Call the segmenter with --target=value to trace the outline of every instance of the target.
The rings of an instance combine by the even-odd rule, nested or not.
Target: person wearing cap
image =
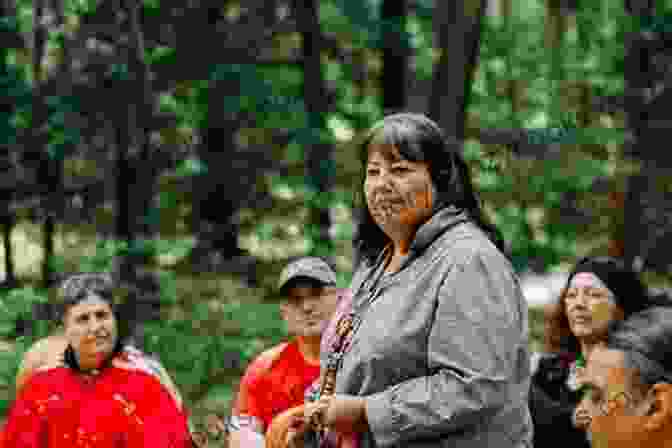
[[[318,379],[320,372],[320,345],[321,337],[340,299],[346,292],[336,289],[336,274],[324,260],[316,257],[301,257],[288,264],[281,273],[277,285],[278,290],[283,299],[280,305],[280,312],[292,339],[269,349],[260,354],[248,367],[241,381],[239,392],[227,425],[230,448],[264,447],[264,435],[274,417],[293,407],[300,405],[304,402],[304,392]]]
[[[78,446],[93,448],[140,448],[150,446],[185,448],[193,446],[186,415],[157,375],[151,372],[151,366],[143,365],[134,353],[124,350],[124,343],[128,335],[128,320],[119,305],[115,303],[115,286],[109,275],[92,273],[69,276],[61,285],[60,292],[64,302],[61,316],[66,344],[60,363],[32,373],[26,379],[9,411],[6,423],[0,438],[0,445],[7,447],[38,448],[54,448]]]
[[[651,305],[646,289],[635,272],[625,266],[622,260],[609,257],[588,257],[579,261],[569,275],[567,283],[560,295],[545,328],[545,340],[554,341],[553,353],[545,355],[540,361],[532,379],[529,404],[534,426],[534,446],[543,446],[561,440],[574,447],[590,447],[585,431],[590,411],[582,406],[577,406],[582,398],[581,377],[586,360],[595,348],[603,344],[607,337],[610,324],[627,318],[631,315],[647,308]]]

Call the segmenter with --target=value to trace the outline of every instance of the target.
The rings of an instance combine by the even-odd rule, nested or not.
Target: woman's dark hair
[[[672,384],[672,307],[652,307],[633,315],[626,320],[613,322],[610,328],[607,344],[608,348],[624,352],[625,360],[624,368],[635,368],[644,386],[663,382]]]
[[[499,230],[485,218],[480,201],[472,184],[469,168],[462,156],[462,144],[458,140],[446,137],[438,125],[424,115],[411,113],[398,113],[386,117],[375,124],[367,133],[359,148],[360,161],[365,171],[368,157],[368,147],[373,140],[396,147],[403,158],[412,161],[422,161],[428,163],[430,176],[437,192],[434,212],[449,205],[465,210],[499,250],[504,251],[504,242]],[[359,217],[354,240],[354,246],[357,259],[364,259],[372,263],[388,243],[389,239],[374,221],[368,209],[363,191],[359,191],[356,195],[360,203]]]
[[[561,342],[555,350],[564,351],[576,354],[580,353],[580,345],[578,339],[572,334],[566,312],[564,299],[574,276],[582,272],[592,273],[602,280],[614,295],[615,301],[624,313],[624,319],[651,306],[651,302],[648,295],[647,289],[640,279],[638,274],[632,269],[627,267],[621,259],[604,256],[598,257],[586,257],[580,260],[572,270],[557,300],[559,306],[555,307],[555,312],[551,314],[549,325],[552,330],[554,339]]]

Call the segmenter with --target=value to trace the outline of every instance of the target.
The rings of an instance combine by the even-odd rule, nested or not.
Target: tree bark
[[[3,226],[2,235],[5,265],[5,278],[3,283],[6,285],[13,285],[16,283],[11,236],[15,221],[15,217],[13,212],[10,208],[13,195],[13,191],[4,191],[0,193],[0,224]],[[6,167],[11,172],[14,168],[10,160],[11,147],[3,145],[0,148],[2,152],[0,156],[2,158],[3,172]],[[0,47],[0,77],[7,76],[8,72],[7,59],[7,51],[5,47]],[[3,118],[10,117],[14,109],[13,105],[8,102],[4,102],[0,107],[0,112]],[[8,7],[2,2],[0,2],[0,19],[10,18],[11,14]],[[9,32],[0,33],[0,37],[5,38],[9,38]]]
[[[38,178],[45,187],[43,195],[47,202],[42,207],[44,212],[43,233],[43,257],[41,269],[42,273],[42,283],[44,287],[49,287],[53,281],[53,274],[52,263],[54,252],[55,216],[52,196],[50,190],[58,179],[53,177],[58,175],[52,161],[45,151],[48,138],[47,132],[44,128],[48,115],[42,92],[42,64],[45,51],[45,46],[47,34],[43,22],[45,7],[45,0],[33,0],[33,43],[32,62],[33,86],[32,109],[32,152],[36,155],[38,170]]]
[[[237,178],[234,167],[237,162],[237,149],[236,134],[239,129],[237,114],[227,111],[224,105],[228,97],[236,98],[240,90],[239,84],[233,80],[227,79],[212,80],[208,92],[208,113],[200,131],[201,140],[197,147],[198,158],[205,164],[207,171],[195,176],[195,193],[193,213],[194,231],[198,239],[198,245],[193,254],[195,262],[204,257],[210,257],[213,251],[221,254],[224,259],[231,259],[243,254],[238,244],[239,228],[236,221],[236,215],[246,195],[242,190],[250,190],[249,180]]]
[[[9,210],[5,215],[0,218],[3,228],[3,241],[5,265],[5,278],[3,284],[12,286],[16,284],[16,277],[13,256],[13,249],[11,237],[15,224],[15,217]]]
[[[481,34],[481,26],[488,0],[465,0],[463,1],[449,1],[437,2],[435,24],[437,45],[440,55],[434,70],[432,89],[428,113],[443,129],[447,135],[460,139],[465,137],[466,112],[469,104],[472,80],[478,58]]]
[[[309,218],[307,232],[312,241],[310,254],[320,256],[332,256],[333,246],[329,232],[331,221],[329,207],[325,199],[332,190],[334,181],[334,173],[333,146],[328,136],[327,124],[325,118],[329,108],[326,85],[321,64],[321,57],[323,48],[321,28],[319,22],[319,2],[315,0],[294,0],[293,5],[296,12],[298,29],[302,37],[302,51],[304,76],[303,85],[303,94],[308,120],[309,129],[313,134],[312,144],[304,146],[306,152],[306,175],[308,188],[315,193],[319,201],[309,201],[306,205],[309,211]]]
[[[407,0],[383,0],[381,7],[381,16],[383,29],[382,42],[383,47],[382,60],[382,70],[381,83],[383,92],[382,103],[384,114],[388,114],[402,111],[406,108],[409,59],[409,42],[406,30],[407,12]]]
[[[563,103],[563,94],[565,75],[563,46],[568,24],[567,18],[563,9],[563,2],[560,0],[547,1],[545,30],[546,32],[545,36],[546,46],[550,53],[551,58],[549,79],[552,96],[552,103],[549,109],[552,115],[549,117],[552,126],[557,126],[562,120],[561,110],[567,109]]]
[[[648,129],[647,120],[658,119],[647,101],[648,93],[653,84],[648,69],[652,63],[651,43],[646,41],[638,30],[626,34],[626,53],[624,73],[625,79],[625,95],[626,127],[632,130],[636,140],[625,150],[629,154],[643,161],[640,173],[629,176],[626,181],[626,192],[623,202],[623,216],[624,228],[622,239],[612,238],[612,248],[621,252],[627,264],[639,268],[646,267],[648,253],[656,246],[657,234],[670,224],[664,222],[666,204],[662,203],[655,204],[656,194],[649,190],[656,186],[655,177],[661,176],[661,168],[656,166],[654,152],[658,151],[655,145],[649,148],[648,135],[654,130]],[[641,19],[652,18],[655,12],[655,2],[651,0],[626,0],[624,4],[626,12]],[[667,255],[666,263],[659,262],[658,269],[663,264],[667,264],[668,269],[672,263]]]

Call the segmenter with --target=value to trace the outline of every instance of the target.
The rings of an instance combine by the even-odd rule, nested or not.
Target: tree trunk
[[[125,95],[127,99],[127,107],[120,115],[116,124],[117,162],[117,206],[116,225],[118,238],[128,244],[129,251],[123,256],[119,257],[117,266],[120,281],[134,285],[146,266],[151,264],[154,254],[153,242],[155,225],[152,219],[156,172],[153,166],[152,153],[148,133],[148,124],[152,118],[154,101],[152,94],[149,69],[144,60],[145,47],[143,35],[139,20],[139,3],[134,0],[125,0],[123,4],[124,21],[120,26],[120,32],[128,35],[130,45],[122,50],[122,62],[127,64],[132,78],[120,81],[117,85],[121,95]]]
[[[135,177],[135,174],[128,157],[128,149],[130,145],[130,140],[128,135],[126,123],[120,121],[121,117],[118,118],[114,124],[116,153],[116,165],[115,169],[116,173],[116,205],[115,222],[116,236],[118,241],[124,241],[129,247],[133,245],[134,241],[134,231],[132,223],[131,198],[130,200],[132,182]],[[133,271],[131,261],[127,256],[123,255],[118,257],[117,264],[118,276],[122,279],[127,279],[132,278]]]
[[[481,34],[481,26],[488,0],[465,0],[463,1],[447,1],[437,2],[435,21],[437,44],[440,54],[433,76],[432,92],[429,104],[429,116],[441,126],[447,135],[460,139],[464,139],[465,131],[466,113],[469,103],[472,80],[478,58]]]
[[[383,46],[381,83],[383,92],[382,101],[384,114],[388,114],[402,111],[406,108],[407,100],[407,90],[409,58],[409,39],[406,31],[407,9],[406,0],[383,0],[381,7],[381,16],[383,28],[382,42]]]
[[[309,252],[313,255],[324,256],[332,256],[333,246],[329,232],[331,222],[329,206],[325,198],[333,189],[334,174],[333,146],[329,137],[325,118],[329,108],[326,86],[321,64],[322,44],[322,36],[319,21],[319,2],[315,0],[294,0],[298,28],[302,38],[302,60],[304,76],[303,85],[303,95],[309,122],[308,126],[314,137],[313,143],[304,147],[306,152],[306,175],[308,188],[315,193],[319,201],[312,200],[306,205],[309,211],[308,234],[312,242]]]
[[[237,179],[233,169],[237,151],[236,134],[239,126],[235,115],[225,110],[223,106],[228,96],[235,97],[240,93],[238,84],[228,79],[211,81],[208,94],[208,113],[200,132],[201,140],[197,147],[198,156],[208,169],[194,178],[195,187],[195,195],[193,208],[194,232],[197,236],[198,244],[193,253],[193,261],[198,263],[204,259],[208,259],[215,253],[219,253],[225,259],[231,259],[244,254],[238,244],[239,228],[236,221],[237,212],[246,194],[242,194],[241,189],[248,189],[249,185],[241,179]],[[241,201],[235,201],[238,196]]]
[[[626,34],[626,52],[624,72],[625,80],[625,96],[626,126],[635,136],[634,142],[625,148],[627,153],[642,160],[642,168],[640,173],[628,177],[626,181],[626,194],[622,204],[624,228],[622,242],[613,237],[612,247],[621,251],[628,265],[632,265],[638,268],[646,267],[649,253],[658,245],[663,243],[665,229],[669,227],[670,213],[663,192],[656,193],[657,187],[655,178],[668,175],[656,163],[659,141],[665,141],[663,135],[657,134],[664,139],[656,142],[646,141],[654,130],[649,128],[649,120],[665,118],[669,115],[667,105],[657,112],[648,102],[649,90],[655,81],[650,78],[649,68],[653,65],[651,60],[655,54],[651,52],[652,42],[648,42],[638,30]],[[628,13],[642,20],[653,17],[656,3],[652,0],[625,0],[625,8]],[[661,266],[666,264],[668,271],[672,262],[666,253],[663,260],[658,260],[658,269],[663,270]]]
[[[567,30],[568,22],[562,6],[562,0],[552,0],[547,2],[545,30],[545,35],[546,47],[550,53],[551,58],[549,79],[552,96],[552,102],[549,109],[551,126],[558,126],[563,119],[562,112],[567,106],[562,102],[565,97],[563,93],[565,76],[564,63],[564,38]]]
[[[53,281],[52,263],[54,251],[55,220],[52,194],[50,190],[54,182],[55,167],[45,151],[48,138],[47,131],[43,127],[48,117],[42,94],[42,63],[45,50],[46,30],[43,24],[43,19],[45,7],[45,0],[34,0],[33,5],[33,39],[32,70],[34,82],[32,104],[32,151],[37,155],[38,165],[38,180],[46,187],[43,196],[46,200],[42,206],[44,214],[43,231],[43,257],[41,270],[42,274],[42,283],[45,288],[50,286]]]
[[[11,241],[11,236],[15,223],[15,217],[13,212],[10,208],[13,195],[12,191],[7,191],[0,194],[0,223],[2,226],[2,235],[5,264],[5,278],[3,284],[7,286],[11,286],[15,284],[16,280],[13,256],[13,249]],[[9,145],[2,144],[0,147],[1,152],[2,170],[12,171],[15,169],[11,161],[11,152],[13,148]],[[0,77],[6,77],[8,73],[7,58],[7,50],[4,46],[0,48]],[[15,107],[7,101],[0,105],[0,119],[8,121]],[[0,19],[11,19],[11,14],[9,9],[0,1]],[[0,38],[8,39],[10,34],[9,32],[0,33]]]
[[[514,47],[510,49],[506,56],[507,64],[507,92],[511,106],[509,120],[513,129],[517,129],[520,125],[520,121],[518,116],[520,109],[521,95],[519,89],[519,84],[513,74],[514,65],[513,54]],[[509,37],[514,31],[511,21],[512,19],[512,0],[502,0],[502,6],[501,11],[504,23],[504,31]]]
[[[6,273],[5,277],[4,284],[10,286],[16,284],[16,279],[14,262],[13,257],[13,249],[11,239],[12,232],[15,225],[15,218],[8,209],[6,214],[2,216],[1,220],[3,228],[3,241],[5,265],[5,269]]]

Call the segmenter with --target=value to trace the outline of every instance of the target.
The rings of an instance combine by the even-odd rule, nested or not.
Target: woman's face
[[[397,148],[392,145],[371,143],[368,148],[368,156],[364,186],[364,192],[369,212],[376,223],[388,237],[394,240],[412,237],[417,227],[431,216],[435,193],[435,189],[431,179],[428,164],[424,162],[415,162],[403,159]]]
[[[623,311],[616,302],[613,294],[594,273],[582,273],[575,274],[564,297],[565,310],[571,331],[577,339],[587,341],[599,341],[606,336],[609,324],[613,321],[624,317]]]
[[[110,305],[103,299],[95,295],[90,295],[89,297],[69,307],[64,317],[65,336],[77,355],[80,366],[85,370],[99,367],[112,353],[117,341],[117,322]]]

